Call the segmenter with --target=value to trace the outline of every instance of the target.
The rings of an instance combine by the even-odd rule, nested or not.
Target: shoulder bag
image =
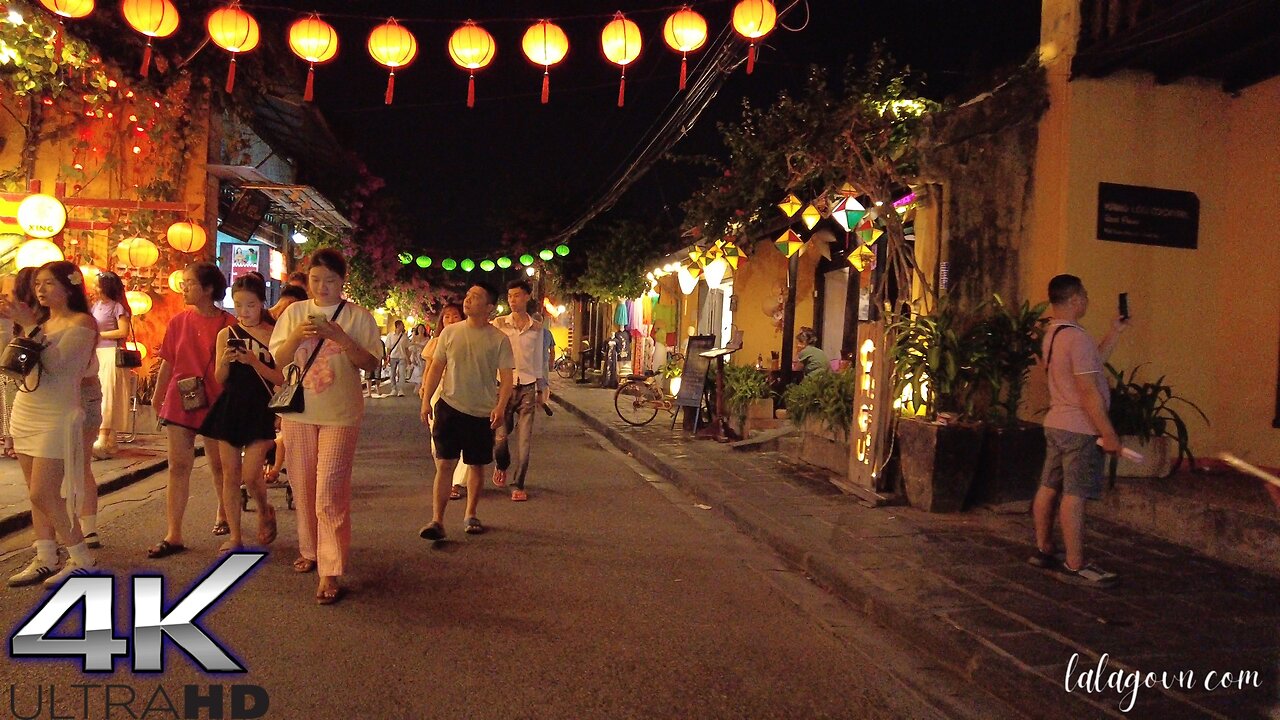
[[[291,364],[286,368],[284,384],[273,394],[267,406],[270,411],[279,414],[300,413],[304,411],[305,407],[302,382],[317,357],[324,340],[322,337],[303,368],[299,370],[296,364]],[[335,322],[347,302],[343,300],[339,304],[330,321]]]
[[[115,362],[116,368],[134,369],[142,366],[142,356],[141,351],[134,349],[129,349],[124,340],[120,340],[116,349]],[[137,348],[136,335],[134,330],[133,319],[130,317],[130,338],[134,343],[133,347]]]

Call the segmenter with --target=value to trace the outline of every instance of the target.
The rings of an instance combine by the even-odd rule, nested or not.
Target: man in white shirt
[[[495,433],[495,455],[496,467],[493,479],[494,486],[503,487],[512,483],[511,500],[518,502],[526,501],[525,481],[529,465],[533,424],[536,412],[545,405],[549,391],[547,380],[550,368],[549,354],[543,325],[528,313],[533,290],[526,280],[520,279],[508,283],[507,299],[512,312],[493,321],[493,325],[507,336],[510,341],[515,363],[515,389],[504,420]]]
[[[385,395],[373,395],[373,397],[388,397],[393,396],[404,397],[405,393],[400,389],[401,369],[405,369],[406,379],[410,365],[409,348],[409,341],[403,321],[397,319],[394,323],[394,330],[387,335],[384,341],[386,364],[388,368],[388,377],[391,383],[391,391]]]

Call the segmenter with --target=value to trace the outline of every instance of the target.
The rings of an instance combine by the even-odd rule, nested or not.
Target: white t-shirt
[[[472,416],[489,417],[497,403],[497,374],[500,369],[513,369],[514,365],[511,343],[503,332],[487,323],[481,328],[472,328],[466,320],[448,326],[441,332],[432,360],[446,362],[441,399],[454,409]]]
[[[303,381],[304,412],[287,414],[286,419],[307,424],[351,427],[361,423],[365,411],[359,370],[335,342],[327,340],[320,345],[319,354]],[[292,358],[279,358],[279,351],[296,326],[305,322],[310,315],[323,315],[326,320],[332,318],[337,305],[321,307],[313,300],[291,304],[280,317],[271,335],[270,348],[279,367],[292,362],[302,370],[320,338],[301,342]],[[361,347],[381,359],[382,349],[378,327],[372,313],[348,301],[335,322]]]
[[[409,349],[409,337],[405,332],[392,332],[387,334],[384,344],[386,348],[387,359],[408,360],[410,356]]]

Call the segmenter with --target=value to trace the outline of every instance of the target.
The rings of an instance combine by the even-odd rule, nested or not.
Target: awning
[[[341,234],[352,230],[352,223],[342,215],[328,199],[314,187],[307,185],[298,185],[273,182],[252,166],[209,165],[208,170],[211,174],[244,190],[257,190],[269,198],[273,204],[279,207],[282,215],[291,220],[304,222],[324,230]]]

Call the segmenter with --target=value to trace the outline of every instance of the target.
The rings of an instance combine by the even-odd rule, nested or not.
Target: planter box
[[[1022,423],[1014,427],[987,425],[983,435],[982,450],[966,505],[995,504],[1031,500],[1036,493],[1043,468],[1046,450],[1043,426],[1032,423]]]
[[[818,421],[809,420],[802,426],[800,459],[809,464],[824,468],[842,477],[847,477],[849,464],[850,446],[847,438],[843,440],[837,439],[835,435]]]
[[[781,425],[781,421],[774,419],[773,399],[769,398],[762,398],[753,401],[748,405],[745,419],[740,422],[738,416],[732,416],[730,420],[732,429],[742,438],[747,439],[753,433],[777,428]]]
[[[898,450],[903,488],[909,502],[913,507],[930,512],[958,512],[962,510],[973,480],[981,450],[983,427],[980,423],[957,423],[946,425],[905,418],[899,421],[897,430]]]
[[[1144,456],[1142,463],[1129,460],[1122,456],[1118,457],[1117,476],[1143,478],[1163,478],[1168,476],[1172,470],[1177,444],[1168,437],[1155,437],[1144,445],[1137,436],[1120,436],[1122,447],[1134,450]]]

